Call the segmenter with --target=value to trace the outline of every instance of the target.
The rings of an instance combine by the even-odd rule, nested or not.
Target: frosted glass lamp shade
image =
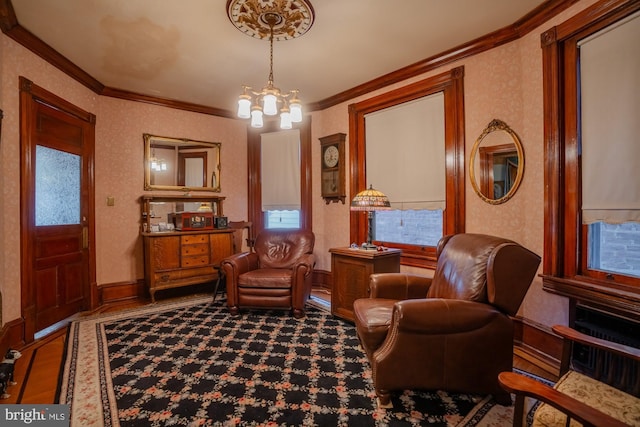
[[[302,121],[302,107],[299,101],[295,102],[292,100],[289,105],[291,117],[291,121],[295,123],[298,123]]]
[[[238,110],[237,115],[238,117],[243,119],[247,119],[251,117],[251,102],[250,97],[242,95],[241,95],[238,101]]]
[[[263,127],[263,114],[261,110],[259,109],[253,109],[251,112],[251,126],[255,128],[259,128]]]
[[[263,98],[263,111],[265,115],[271,116],[276,115],[278,111],[277,108],[277,99],[275,95],[271,94],[266,94]]]
[[[292,121],[290,112],[284,110],[281,112],[280,119],[281,117],[280,128],[283,129],[291,129],[292,127]]]

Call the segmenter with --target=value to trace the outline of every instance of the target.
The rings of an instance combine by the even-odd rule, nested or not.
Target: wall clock
[[[342,133],[337,133],[325,137],[319,138],[321,145],[321,195],[325,200],[325,204],[341,201],[344,205],[346,197],[345,174],[345,142],[346,134]]]

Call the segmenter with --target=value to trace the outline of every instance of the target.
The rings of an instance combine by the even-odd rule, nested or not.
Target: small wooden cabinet
[[[345,248],[333,248],[329,250],[332,255],[332,270],[333,282],[331,298],[331,311],[334,315],[354,322],[353,304],[356,299],[369,297],[369,276],[375,273],[400,272],[400,260],[401,250],[391,249],[380,251]]]
[[[185,286],[218,280],[219,268],[222,259],[233,253],[233,229],[218,229],[205,231],[150,233],[142,233],[144,244],[145,266],[145,281],[152,300],[155,301],[155,291]]]

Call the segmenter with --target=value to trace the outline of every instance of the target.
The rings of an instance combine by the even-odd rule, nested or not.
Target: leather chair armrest
[[[462,300],[455,300],[433,298],[429,299],[422,299],[399,301],[395,303],[392,318],[392,325],[396,323],[398,331],[405,331],[413,333],[444,335],[476,330],[484,327],[498,318],[503,319],[507,317],[496,308],[488,304]]]
[[[369,296],[372,298],[380,298],[402,300],[410,299],[425,298],[432,281],[432,279],[428,277],[404,273],[379,273],[370,275],[369,290]]]
[[[294,271],[294,275],[300,274],[300,269],[305,269],[304,274],[306,276],[312,272],[315,264],[315,256],[312,254],[305,254],[300,257],[292,267]]]
[[[259,266],[259,260],[257,254],[250,252],[245,252],[243,253],[234,254],[222,260],[222,267],[227,277],[233,277],[237,278],[239,275],[258,268]]]

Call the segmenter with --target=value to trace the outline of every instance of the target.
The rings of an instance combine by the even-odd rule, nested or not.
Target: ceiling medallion
[[[310,2],[306,0],[229,0],[227,4],[228,17],[235,27],[245,34],[258,39],[269,39],[271,32],[271,25],[273,25],[273,40],[278,41],[293,39],[306,33],[311,27],[314,21],[314,12]]]

